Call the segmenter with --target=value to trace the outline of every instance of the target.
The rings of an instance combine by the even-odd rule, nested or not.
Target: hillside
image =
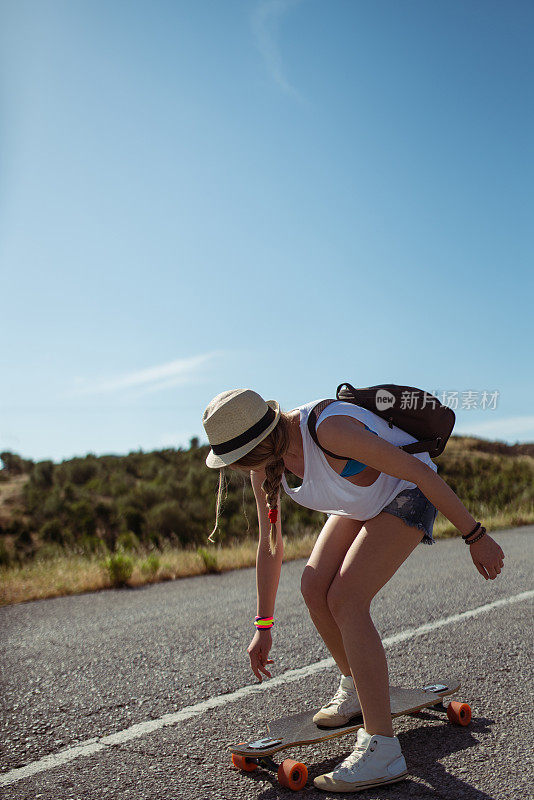
[[[0,471],[0,563],[4,565],[25,563],[36,556],[51,557],[61,552],[92,555],[125,550],[148,551],[170,545],[187,549],[205,545],[208,534],[213,529],[218,473],[204,466],[208,448],[192,438],[189,449],[132,452],[124,456],[91,454],[56,464],[50,461],[33,462],[10,452],[0,453],[3,467]],[[471,437],[452,436],[445,451],[436,461],[439,473],[453,489],[475,517],[485,520],[495,515],[509,517],[513,525],[534,520],[534,443],[510,445]],[[256,525],[255,503],[250,485],[244,486],[241,477],[228,470],[228,492],[216,538],[219,543],[236,544],[254,534]],[[318,530],[325,516],[283,499],[284,535],[289,538],[311,528]],[[292,475],[291,485],[299,484]]]

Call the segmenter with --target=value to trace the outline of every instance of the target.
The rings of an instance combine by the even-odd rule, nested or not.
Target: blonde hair
[[[262,484],[261,489],[265,492],[268,509],[272,510],[276,509],[281,482],[285,467],[283,457],[289,446],[290,417],[288,413],[281,411],[279,419],[273,430],[254,449],[231,465],[248,470],[261,466],[265,468],[266,477]],[[214,542],[213,536],[217,529],[220,512],[227,495],[227,484],[225,472],[225,468],[220,468],[219,482],[216,506],[216,516],[215,527],[208,537],[208,541]],[[269,542],[271,555],[276,555],[276,525],[271,522]]]

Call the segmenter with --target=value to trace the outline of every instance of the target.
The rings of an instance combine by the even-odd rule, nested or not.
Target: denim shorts
[[[427,544],[434,544],[433,531],[433,527],[437,512],[436,508],[426,497],[418,487],[411,489],[406,489],[402,491],[387,505],[382,510],[394,515],[400,518],[410,526],[417,528],[425,532],[420,542]]]

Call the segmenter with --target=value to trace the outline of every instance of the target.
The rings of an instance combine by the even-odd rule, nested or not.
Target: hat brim
[[[252,450],[265,438],[266,438],[276,425],[280,417],[280,407],[278,402],[274,400],[267,400],[267,405],[275,411],[275,418],[262,434],[242,447],[219,456],[213,453],[213,450],[210,450],[205,462],[208,467],[215,469],[227,466],[237,461]]]

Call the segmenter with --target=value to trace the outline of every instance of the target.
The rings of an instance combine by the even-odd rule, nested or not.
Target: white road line
[[[333,666],[335,662],[331,657],[307,666],[292,670],[258,684],[247,685],[231,693],[216,696],[171,714],[166,714],[159,718],[135,724],[121,731],[105,736],[92,738],[80,744],[46,756],[23,767],[14,769],[0,775],[0,786],[10,785],[22,779],[59,766],[82,756],[88,756],[115,745],[119,745],[140,737],[167,726],[171,726],[202,714],[209,710],[231,703],[259,692],[264,692],[281,685],[299,680]],[[394,645],[424,635],[442,627],[476,617],[493,609],[534,598],[534,591],[526,591],[516,595],[494,601],[485,605],[422,625],[416,628],[407,629],[382,640],[385,647]]]

